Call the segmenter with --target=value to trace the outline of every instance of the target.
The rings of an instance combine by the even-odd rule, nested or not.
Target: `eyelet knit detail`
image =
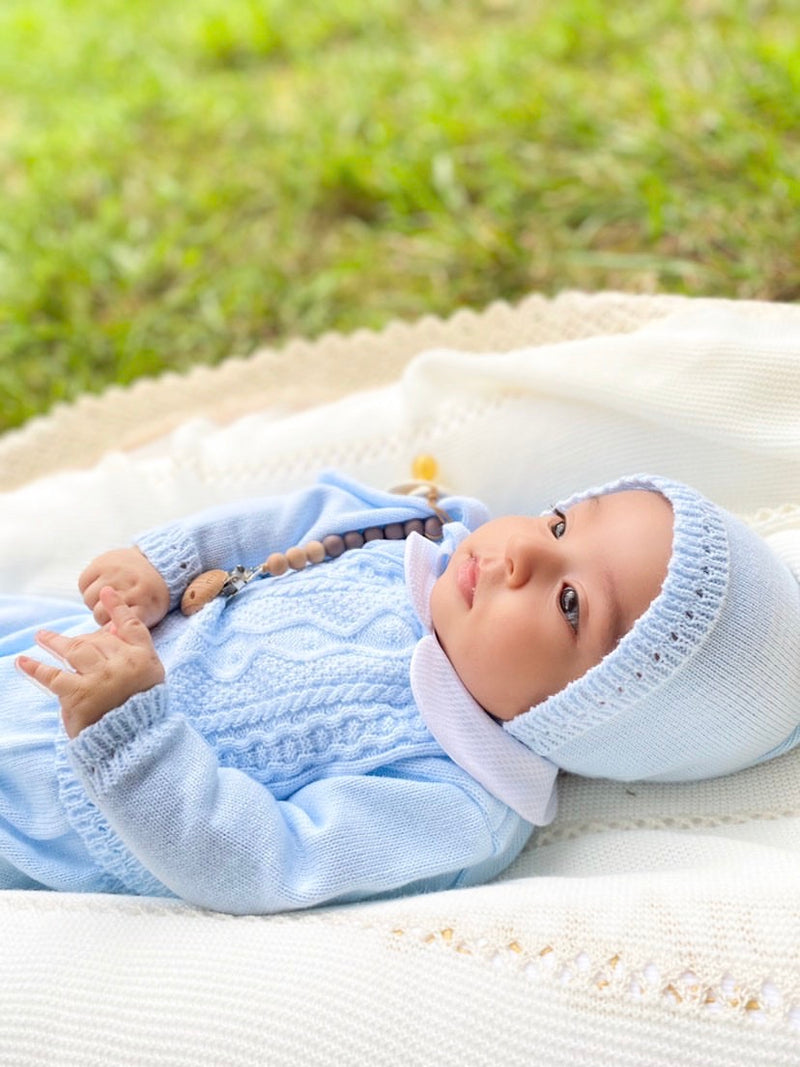
[[[671,503],[674,517],[673,549],[661,592],[614,649],[594,668],[536,707],[506,724],[508,731],[543,756],[554,758],[555,750],[611,719],[625,714],[683,669],[705,642],[724,606],[729,578],[729,548],[727,532],[719,509],[688,487],[663,478],[639,476],[622,479],[603,489],[575,495],[557,506],[566,510],[584,499],[602,493],[641,489],[661,492]]]

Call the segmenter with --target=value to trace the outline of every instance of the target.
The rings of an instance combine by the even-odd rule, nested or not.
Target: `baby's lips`
[[[457,585],[469,608],[471,608],[474,600],[474,596],[480,570],[478,561],[472,555],[459,564],[456,576]]]

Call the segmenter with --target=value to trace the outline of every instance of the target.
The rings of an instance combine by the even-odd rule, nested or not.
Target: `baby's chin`
[[[486,700],[485,693],[483,701],[474,693],[469,690],[471,695],[476,702],[489,717],[500,725],[504,723],[509,722],[521,715],[531,710],[531,705],[527,704],[521,708],[518,704],[508,703],[504,704],[499,701]]]

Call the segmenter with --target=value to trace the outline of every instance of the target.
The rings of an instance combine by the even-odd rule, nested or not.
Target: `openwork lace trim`
[[[702,815],[654,815],[649,817],[555,822],[538,830],[528,847],[534,849],[561,841],[571,840],[589,835],[607,832],[645,830],[666,830],[693,831],[748,824],[752,822],[767,822],[800,817],[800,809],[787,809],[773,812],[760,812],[750,811],[738,813]]]
[[[551,944],[529,944],[515,937],[499,945],[488,938],[463,938],[454,926],[431,929],[398,926],[391,930],[391,938],[398,943],[412,942],[431,950],[447,951],[477,959],[501,971],[514,973],[523,981],[584,991],[598,996],[619,998],[660,1005],[666,1008],[727,1019],[738,1017],[757,1025],[785,1026],[800,1037],[800,999],[787,995],[769,978],[755,984],[726,973],[714,982],[705,981],[689,969],[674,973],[663,973],[654,962],[634,966],[621,952],[600,960],[583,951],[573,954],[560,952]]]
[[[793,528],[800,523],[800,503],[788,503],[777,507],[771,508],[765,507],[753,513],[744,516],[745,521],[754,528],[763,536]]]

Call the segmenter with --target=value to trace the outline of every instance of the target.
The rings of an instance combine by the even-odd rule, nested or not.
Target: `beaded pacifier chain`
[[[437,506],[441,491],[430,480],[412,482],[393,488],[391,492],[425,497],[434,514],[426,518],[417,518],[340,534],[333,534],[290,548],[285,552],[274,552],[262,563],[250,568],[239,565],[228,571],[217,569],[204,572],[194,579],[185,590],[180,604],[183,615],[193,615],[217,596],[230,597],[236,594],[252,580],[267,576],[278,577],[292,570],[299,571],[310,565],[336,558],[348,550],[361,547],[369,541],[382,539],[401,540],[416,532],[432,540],[440,540],[442,533],[442,524],[451,520],[446,512]],[[415,473],[420,464],[415,462]]]

